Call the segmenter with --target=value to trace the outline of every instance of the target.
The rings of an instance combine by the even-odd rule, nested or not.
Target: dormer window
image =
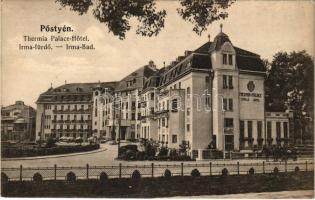
[[[227,65],[227,54],[223,54],[223,65]]]
[[[233,65],[233,60],[232,57],[233,59],[232,55],[228,55],[229,65]]]
[[[233,65],[233,55],[229,54],[227,54],[223,53],[222,56],[223,61],[222,59],[223,66],[224,65]]]

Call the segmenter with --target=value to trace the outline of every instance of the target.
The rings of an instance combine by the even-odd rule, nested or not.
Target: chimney
[[[193,51],[186,50],[185,52],[185,56],[187,56]]]
[[[156,70],[156,64],[155,66],[154,61],[150,60],[148,66],[153,69]]]
[[[16,105],[24,105],[24,102],[22,101],[16,101]]]

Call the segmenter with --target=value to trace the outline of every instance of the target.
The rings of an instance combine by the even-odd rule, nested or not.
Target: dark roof
[[[214,38],[214,40],[210,46],[210,49],[209,47],[208,52],[213,52],[211,51],[219,50],[221,47],[225,42],[230,42],[231,44],[231,42],[229,38],[225,33],[221,32]]]
[[[155,68],[148,65],[146,65],[144,66],[139,68],[124,78],[120,81],[119,82],[116,88],[116,91],[124,91],[133,90],[139,88],[143,88],[144,84],[145,81],[150,77],[154,75],[158,74],[159,71]]]
[[[186,51],[184,56],[180,56],[176,62],[172,62],[168,67],[162,68],[161,76],[159,85],[161,86],[170,82],[180,77],[188,71],[195,69],[211,69],[212,67],[211,59],[209,55],[210,52],[220,49],[222,45],[226,42],[231,42],[229,38],[225,33],[221,32],[215,38],[213,42],[207,42],[202,45],[194,51]],[[261,59],[259,55],[243,49],[233,46],[236,52],[236,65],[240,70],[244,70],[256,72],[265,72],[266,70]]]
[[[237,55],[236,58],[236,62],[239,69],[244,70],[252,71],[265,72],[266,70],[266,69],[261,59],[258,57],[247,56]]]
[[[148,79],[145,83],[143,87],[143,91],[145,91],[149,89],[158,87],[159,86],[160,76],[153,75],[155,76],[152,76],[149,78]]]
[[[117,86],[117,82],[96,82],[94,83],[75,83],[65,84],[60,86],[56,88],[50,88],[45,92],[40,95],[37,101],[38,102],[48,102],[55,101],[54,97],[55,98],[59,97],[57,96],[70,95],[81,95],[79,94],[86,95],[92,95],[93,89],[94,88],[98,87],[105,88],[109,88],[113,89]],[[85,98],[88,99],[88,97]]]
[[[26,105],[25,105],[23,101],[16,101],[16,103],[11,105],[1,107],[1,110],[4,111],[10,111],[14,109],[19,109],[24,110],[22,109],[27,109],[36,110],[30,106]]]

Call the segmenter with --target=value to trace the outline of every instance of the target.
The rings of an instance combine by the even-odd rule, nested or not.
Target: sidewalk
[[[26,160],[30,160],[43,159],[54,158],[76,156],[80,155],[84,155],[96,153],[105,151],[108,149],[104,148],[101,148],[96,150],[84,152],[72,153],[66,154],[50,155],[44,156],[30,157],[26,157],[10,158],[1,158],[1,161],[11,161]]]

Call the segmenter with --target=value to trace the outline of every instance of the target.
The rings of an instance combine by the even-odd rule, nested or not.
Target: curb
[[[91,154],[105,151],[107,150],[105,147],[104,149],[100,149],[92,151],[87,152],[71,153],[67,154],[53,155],[44,156],[32,157],[27,157],[11,158],[1,158],[1,161],[11,161],[26,160],[30,160],[43,159],[54,158],[65,157],[81,155]]]

